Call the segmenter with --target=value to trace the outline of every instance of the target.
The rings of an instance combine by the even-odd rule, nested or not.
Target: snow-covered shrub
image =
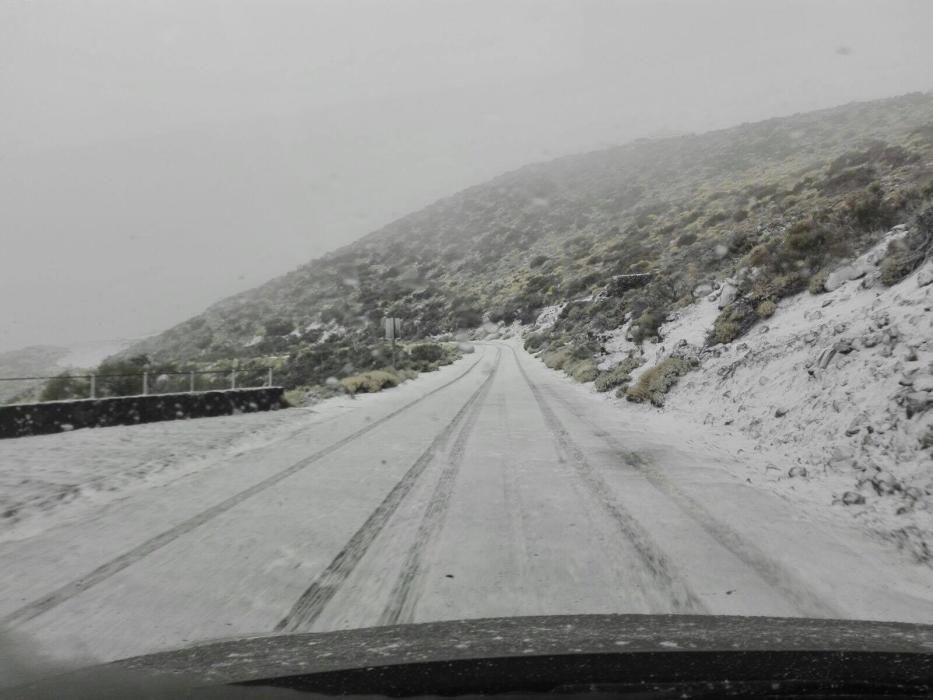
[[[630,401],[638,403],[649,401],[656,406],[663,406],[665,394],[676,384],[679,377],[687,373],[691,367],[690,363],[684,359],[669,357],[643,372],[636,383],[628,388],[626,392],[626,398]]]

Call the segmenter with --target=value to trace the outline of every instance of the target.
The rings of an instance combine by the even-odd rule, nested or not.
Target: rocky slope
[[[526,167],[440,201],[261,287],[220,302],[202,314],[132,348],[126,354],[146,353],[159,361],[185,362],[277,357],[284,365],[283,379],[288,386],[309,384],[385,365],[386,356],[378,341],[382,316],[403,317],[406,337],[419,337],[478,326],[484,315],[494,322],[531,321],[545,305],[602,294],[605,302],[569,311],[546,340],[550,346],[593,355],[593,334],[618,326],[629,313],[638,320],[633,326],[638,338],[651,338],[669,313],[689,302],[695,286],[729,274],[751,253],[769,260],[768,286],[757,290],[762,302],[797,292],[839,255],[860,251],[875,242],[880,228],[903,218],[933,193],[933,94],[917,94],[756,123],[708,134],[647,141]],[[769,247],[793,221],[816,222],[793,233],[789,255]],[[725,335],[748,326],[748,314],[720,323]]]
[[[599,367],[607,371],[631,355],[639,366],[629,372],[631,385],[672,357],[684,359],[692,366],[663,397],[663,408],[639,408],[623,398],[616,399],[625,410],[663,411],[677,420],[701,423],[716,443],[732,448],[748,465],[749,480],[769,483],[788,497],[845,509],[878,534],[897,543],[918,560],[933,564],[933,258],[892,286],[884,286],[881,266],[889,249],[910,236],[906,224],[888,230],[881,242],[859,257],[838,265],[828,276],[824,293],[803,292],[778,302],[772,315],[755,323],[739,341],[714,345],[708,341],[718,315],[736,298],[735,280],[723,279],[697,289],[697,300],[679,311],[661,327],[658,342],[632,343],[628,324],[607,334],[602,352],[597,356]],[[539,323],[546,326],[551,319],[543,314]]]

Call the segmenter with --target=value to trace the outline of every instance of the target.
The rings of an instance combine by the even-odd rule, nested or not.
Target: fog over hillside
[[[0,7],[0,219],[0,349],[146,335],[170,327],[228,295],[256,286],[435,200],[519,166],[661,133],[699,132],[764,118],[930,88],[932,5],[922,0],[747,2],[543,1],[367,2],[169,2],[149,4],[51,2],[39,4],[16,0]]]

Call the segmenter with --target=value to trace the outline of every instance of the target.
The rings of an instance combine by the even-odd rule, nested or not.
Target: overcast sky
[[[933,88],[933,3],[929,0],[670,1],[503,0],[0,0],[0,351],[26,345],[135,337],[166,329],[223,297],[263,282],[436,199],[522,164],[660,133],[703,130],[859,100]]]

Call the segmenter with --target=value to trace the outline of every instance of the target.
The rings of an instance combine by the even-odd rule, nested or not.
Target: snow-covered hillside
[[[726,279],[661,328],[662,343],[640,347],[646,363],[633,373],[633,381],[645,370],[671,354],[699,360],[699,367],[682,377],[668,395],[663,409],[646,408],[615,399],[627,411],[664,411],[679,420],[697,422],[748,462],[749,479],[768,482],[791,499],[805,499],[848,510],[866,525],[928,563],[933,557],[933,381],[933,261],[890,288],[880,285],[878,264],[889,241],[904,235],[904,226],[897,226],[869,252],[830,275],[825,294],[804,293],[782,300],[773,316],[757,323],[746,336],[731,344],[704,347],[706,335],[718,313],[719,297],[731,291]],[[622,328],[611,334],[601,365],[604,369],[636,349]]]

